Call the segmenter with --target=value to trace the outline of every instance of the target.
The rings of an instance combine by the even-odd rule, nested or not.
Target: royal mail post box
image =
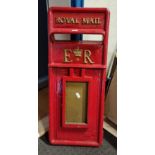
[[[48,12],[48,27],[49,49],[48,61],[49,73],[49,139],[51,144],[71,145],[94,146],[98,146],[102,144],[103,134],[103,123],[104,101],[104,95],[106,76],[107,50],[108,45],[109,11],[105,8],[80,8],[58,7],[51,7]],[[99,41],[85,40],[78,41],[66,40],[57,40],[55,36],[58,34],[63,34],[67,35],[72,34],[81,34],[102,35],[103,40]]]

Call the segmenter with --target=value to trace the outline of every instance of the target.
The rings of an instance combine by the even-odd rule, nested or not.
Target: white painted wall
[[[69,4],[71,4],[70,0],[48,0],[49,2],[49,6],[72,6]]]
[[[111,60],[113,53],[116,52],[117,44],[117,0],[84,0],[84,6],[87,7],[105,7],[109,9],[110,11],[110,22],[109,37],[108,53],[108,67]]]
[[[109,37],[108,54],[108,68],[113,54],[115,51],[116,53],[117,43],[117,0],[84,0],[84,7],[107,7],[110,11],[110,22]],[[70,0],[48,0],[49,2],[49,6],[70,6]],[[88,36],[83,36],[84,40],[89,39]],[[95,36],[93,39],[97,40],[97,39]]]

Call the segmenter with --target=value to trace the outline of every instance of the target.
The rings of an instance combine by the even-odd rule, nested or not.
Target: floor
[[[116,155],[117,153],[117,139],[111,135],[107,132],[105,130],[105,140],[104,138],[102,146],[98,147],[86,147],[68,146],[58,146],[50,145],[48,141],[48,133],[45,134],[45,135],[38,139],[38,155]]]

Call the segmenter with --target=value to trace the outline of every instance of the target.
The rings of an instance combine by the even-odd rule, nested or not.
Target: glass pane
[[[66,113],[66,123],[87,123],[87,101],[88,83],[86,82],[66,82],[66,107],[65,111],[66,109],[65,115]]]

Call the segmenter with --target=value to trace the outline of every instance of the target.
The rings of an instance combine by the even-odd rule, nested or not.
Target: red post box
[[[52,144],[71,145],[98,146],[102,144],[103,134],[103,123],[104,101],[104,95],[106,76],[107,51],[108,43],[109,19],[109,11],[105,8],[80,8],[58,7],[51,7],[48,12],[48,27],[49,49],[48,61],[49,73],[49,139]],[[96,34],[104,36],[102,41],[74,41],[70,40],[68,41],[58,40],[54,39],[56,34]]]

